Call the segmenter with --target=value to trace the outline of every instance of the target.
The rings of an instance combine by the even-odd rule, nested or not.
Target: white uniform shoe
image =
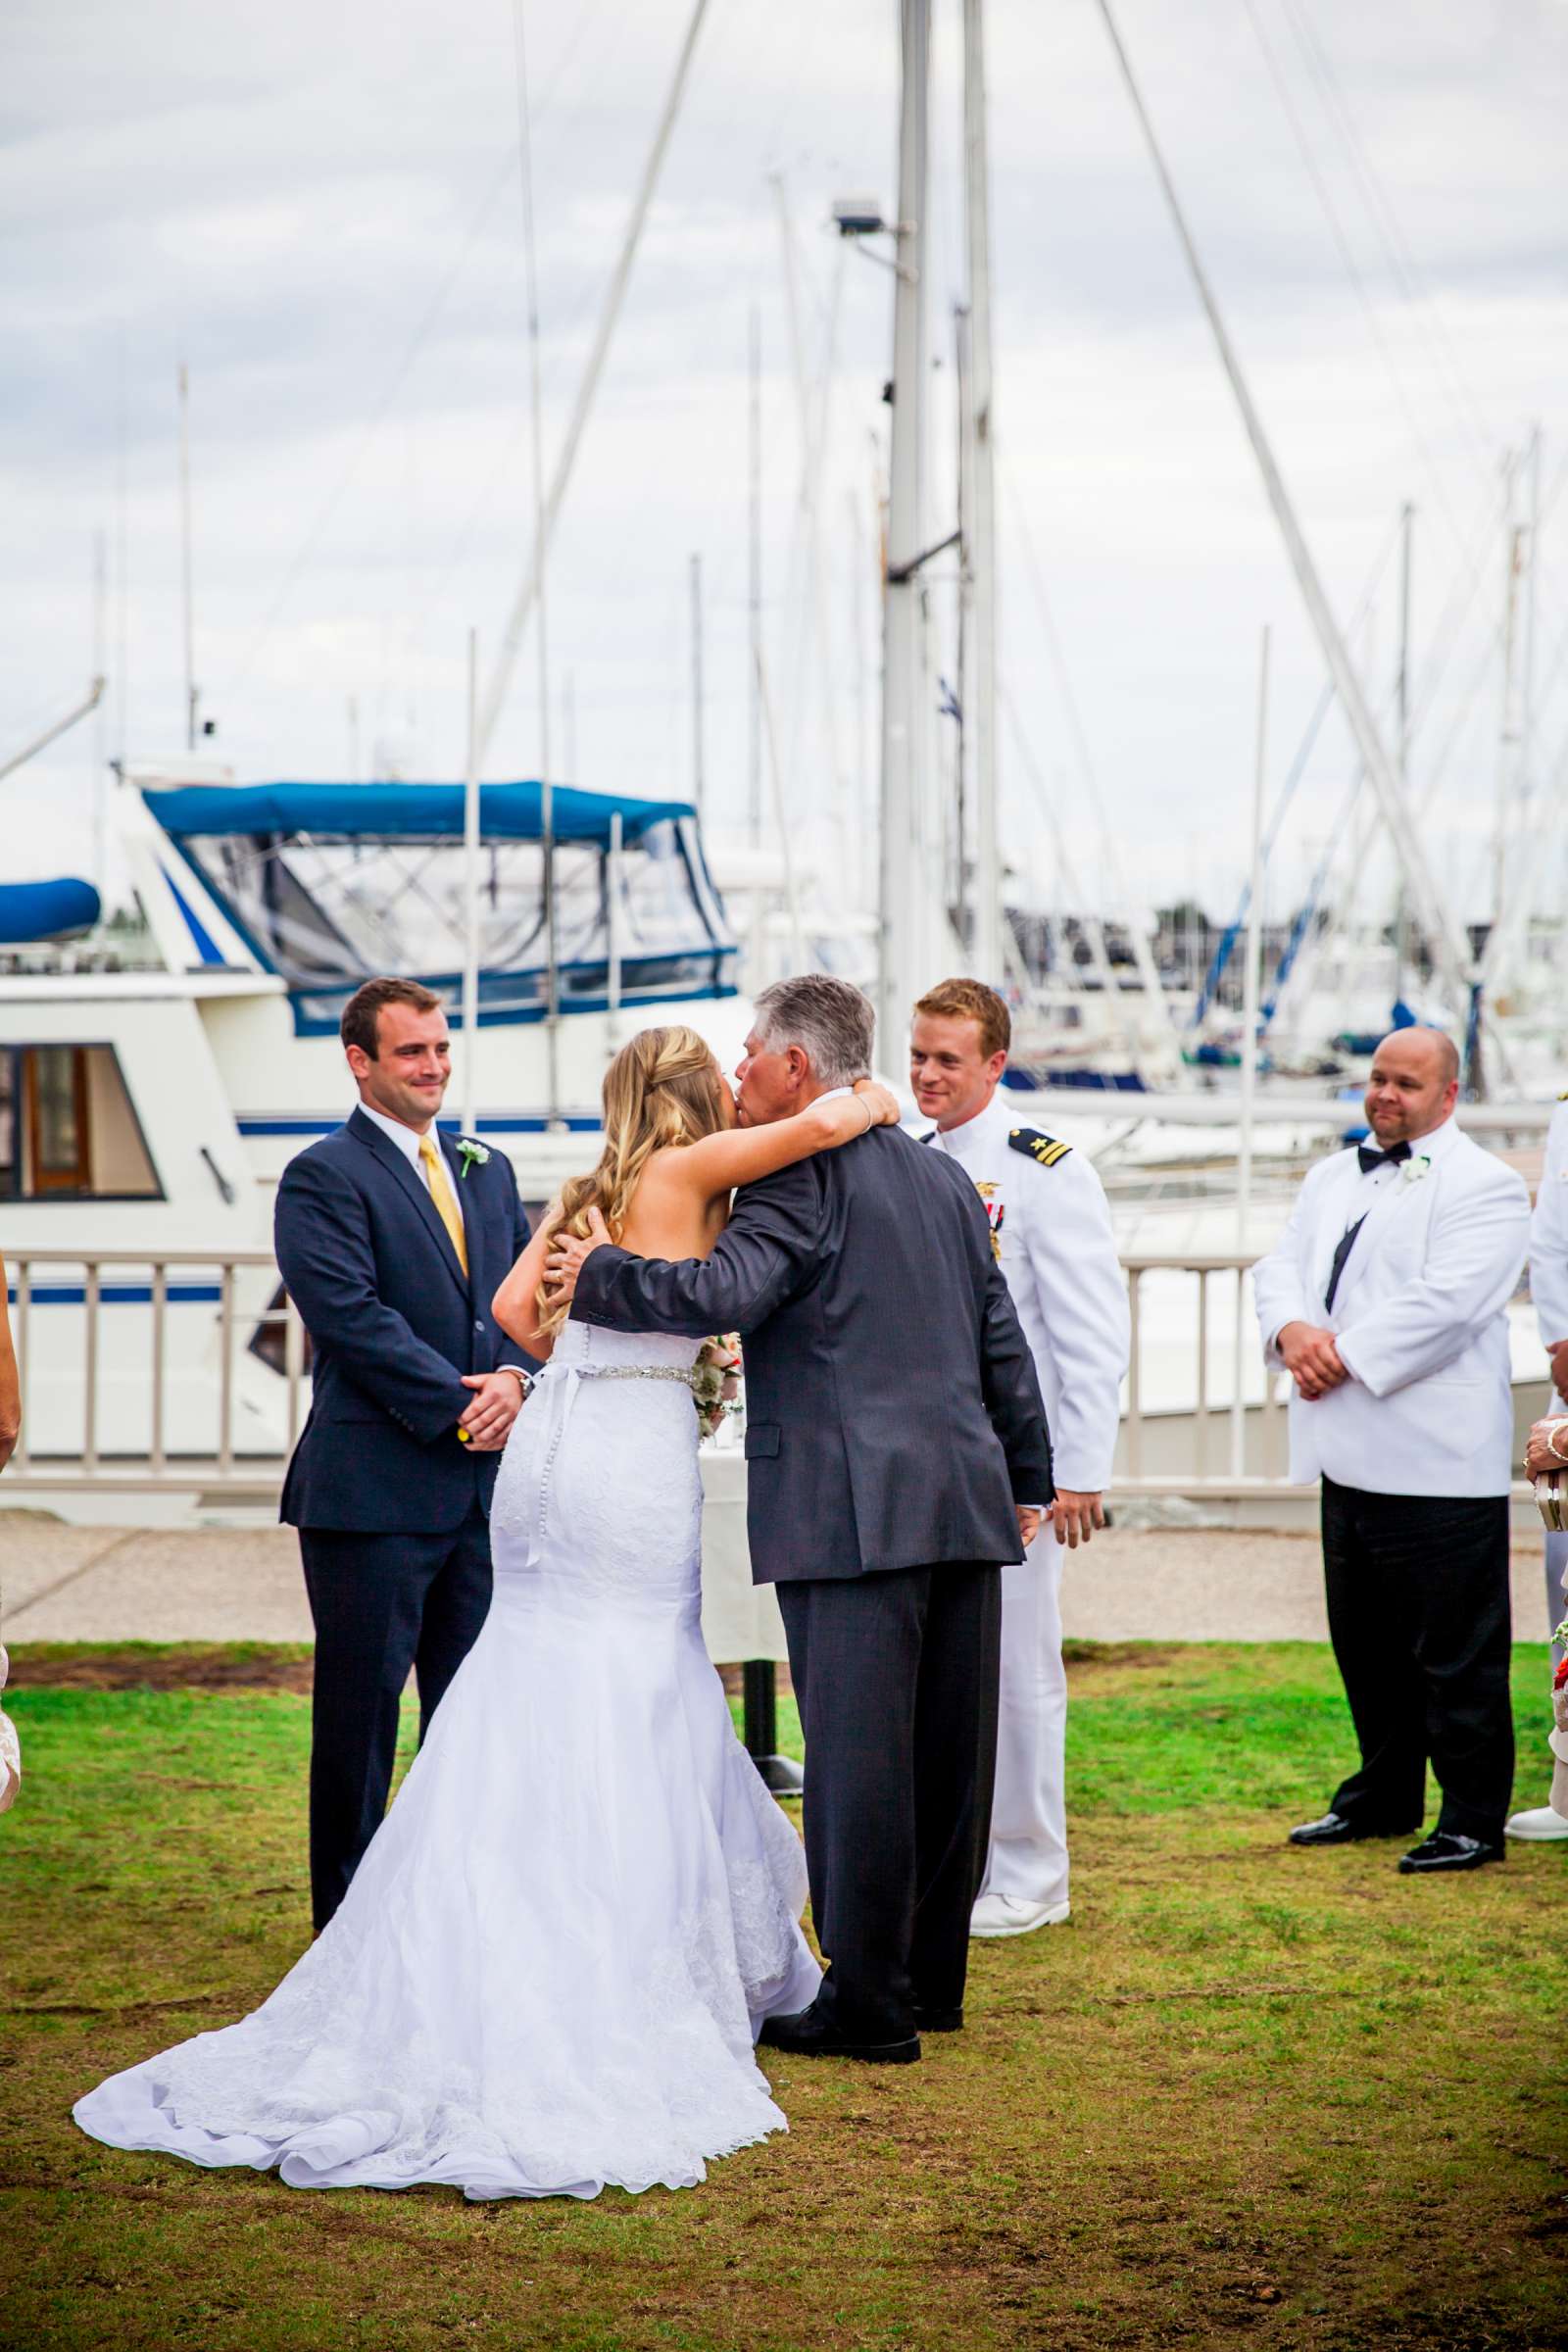
[[[984,1894],[975,1903],[971,1916],[971,1936],[989,1938],[1021,1936],[1041,1928],[1064,1923],[1070,1917],[1070,1904],[1065,1901],[1054,1904],[1036,1904],[1002,1893]]]
[[[1568,1820],[1548,1805],[1516,1813],[1506,1822],[1504,1833],[1506,1837],[1529,1841],[1568,1840]]]

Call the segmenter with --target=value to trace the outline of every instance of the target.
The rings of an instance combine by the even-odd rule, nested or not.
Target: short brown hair
[[[983,982],[965,977],[954,977],[937,984],[917,1001],[912,1010],[918,1015],[974,1019],[979,1025],[981,1054],[985,1058],[1010,1048],[1011,1033],[1010,1014],[1005,1002],[998,992]]]
[[[388,1004],[402,1004],[423,1013],[442,1009],[442,1000],[437,994],[418,982],[391,977],[375,977],[364,983],[349,1000],[340,1018],[340,1035],[344,1048],[359,1047],[370,1059],[378,1058],[378,1019],[381,1008]]]

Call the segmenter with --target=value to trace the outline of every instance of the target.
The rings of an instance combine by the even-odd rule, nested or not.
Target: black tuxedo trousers
[[[1361,1764],[1330,1799],[1334,1810],[1372,1832],[1406,1832],[1425,1821],[1425,1770],[1429,1758],[1442,1792],[1439,1829],[1491,1840],[1500,1840],[1511,1795],[1514,1744],[1509,1687],[1510,1643],[1508,1500],[1503,1496],[1472,1498],[1388,1495],[1339,1485],[1326,1477],[1322,1480],[1322,1533],[1330,1631],[1360,1748]]]
[[[869,2040],[898,2040],[916,2032],[916,2011],[957,2007],[963,2000],[971,1912],[986,1861],[997,1752],[1002,1574],[995,1564],[950,1562],[845,1578],[782,1582],[776,1588],[807,1748],[804,1826],[814,1929],[828,1968],[816,2005],[840,2029]]]

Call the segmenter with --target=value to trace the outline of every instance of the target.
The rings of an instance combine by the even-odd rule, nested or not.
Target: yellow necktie
[[[454,1194],[444,1159],[433,1136],[426,1134],[419,1139],[418,1152],[425,1170],[431,1200],[449,1236],[465,1275],[468,1273],[468,1267],[464,1221]]]

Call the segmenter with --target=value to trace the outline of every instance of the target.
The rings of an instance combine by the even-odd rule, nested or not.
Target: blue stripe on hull
[[[29,1305],[86,1304],[86,1292],[82,1286],[49,1284],[35,1287],[29,1293]],[[165,1294],[168,1303],[220,1303],[221,1289],[216,1285],[169,1283]],[[98,1292],[101,1304],[137,1303],[152,1303],[153,1292],[150,1286],[130,1284],[103,1284]],[[19,1303],[19,1293],[13,1288],[8,1291],[8,1303],[14,1307]]]
[[[236,1123],[241,1137],[319,1137],[336,1132],[345,1122],[343,1118],[313,1119],[278,1116],[240,1117]],[[536,1135],[550,1132],[551,1122],[545,1117],[518,1114],[511,1117],[482,1118],[476,1123],[479,1135]],[[565,1117],[561,1124],[573,1133],[598,1133],[602,1123],[597,1117],[578,1115]],[[440,1131],[454,1135],[463,1132],[460,1122],[444,1119],[437,1122]]]

